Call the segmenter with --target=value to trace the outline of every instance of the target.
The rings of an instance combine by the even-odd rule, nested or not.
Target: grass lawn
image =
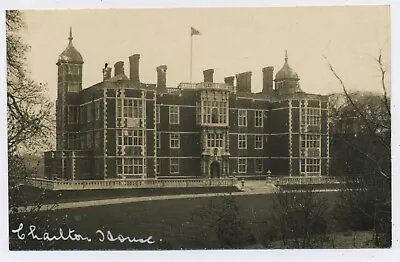
[[[219,243],[215,233],[205,225],[192,219],[193,212],[211,201],[220,201],[222,197],[212,197],[208,198],[200,198],[154,201],[91,207],[78,208],[62,210],[56,210],[48,222],[53,230],[49,235],[58,235],[58,230],[61,226],[66,232],[70,228],[82,235],[94,239],[90,243],[83,241],[53,241],[54,246],[51,248],[68,250],[73,249],[83,250],[94,249],[206,249],[212,249],[219,248]],[[270,220],[270,215],[273,202],[272,195],[248,195],[244,196],[235,196],[236,202],[239,208],[240,215],[249,221],[250,226],[249,230],[256,236],[257,242],[263,245],[267,226]],[[102,243],[98,241],[99,234],[94,233],[99,229],[105,232],[109,229],[115,237],[119,234],[145,239],[150,235],[155,241],[154,245],[112,242],[106,241]],[[320,197],[324,197],[328,200],[329,206],[333,206],[338,194],[334,192],[317,193]],[[31,240],[26,248],[31,249],[38,248],[31,245],[38,242]],[[60,222],[65,219],[65,226]]]
[[[374,248],[373,239],[373,231],[350,231],[348,232],[338,232],[329,234],[330,241],[326,242],[321,248],[338,248],[342,249],[357,248]],[[268,248],[285,248],[285,245],[282,240],[277,241],[269,242]]]

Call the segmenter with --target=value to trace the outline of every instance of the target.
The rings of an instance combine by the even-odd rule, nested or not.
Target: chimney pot
[[[106,67],[102,69],[103,73],[103,81],[111,78],[111,73],[112,69],[110,67]]]
[[[115,76],[119,75],[124,74],[124,63],[123,61],[119,61],[115,63],[114,66],[114,72]]]
[[[207,69],[203,71],[204,82],[208,82],[212,83],[213,81],[213,79],[214,69]]]
[[[263,88],[262,93],[268,93],[272,92],[273,88],[273,75],[274,67],[270,66],[269,66],[262,69],[263,75]]]
[[[237,91],[240,92],[246,92],[250,93],[251,91],[251,79],[252,73],[253,72],[250,71],[246,72],[240,73],[236,75],[237,81]]]
[[[167,66],[165,65],[161,65],[156,68],[157,74],[157,88],[166,88],[166,76]]]
[[[139,71],[139,66],[140,54],[134,54],[129,57],[130,69],[130,78],[131,82],[135,85],[139,85],[140,84]]]
[[[233,76],[227,76],[229,77],[225,77],[224,80],[225,84],[229,85],[230,86],[234,86],[234,81],[235,77]]]

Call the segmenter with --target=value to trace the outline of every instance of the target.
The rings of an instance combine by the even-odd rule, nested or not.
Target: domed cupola
[[[70,32],[68,40],[69,40],[68,46],[66,48],[59,56],[58,61],[58,63],[72,63],[83,64],[83,60],[82,56],[77,49],[73,46],[72,41],[73,40],[72,33],[72,28],[70,28]]]
[[[289,66],[288,61],[287,51],[285,49],[285,63],[281,69],[278,72],[275,77],[275,88],[278,92],[278,94],[292,94],[298,92],[302,92],[302,90],[300,89],[298,81],[300,80],[297,73]]]
[[[296,72],[289,66],[288,61],[287,51],[285,51],[285,63],[281,69],[279,70],[277,74],[276,73],[275,81],[286,80],[294,80],[298,81],[299,79],[299,78]]]

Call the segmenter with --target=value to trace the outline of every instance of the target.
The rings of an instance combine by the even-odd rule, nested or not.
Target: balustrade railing
[[[339,178],[335,177],[320,177],[322,176],[315,177],[309,176],[311,177],[276,177],[270,178],[271,182],[277,185],[285,185],[306,184],[310,184],[308,185],[317,184],[335,184],[343,182]]]
[[[72,190],[95,189],[105,189],[128,188],[167,188],[190,187],[222,187],[235,186],[237,179],[233,178],[211,179],[170,179],[172,180],[164,179],[160,180],[154,179],[119,179],[97,180],[54,180],[39,178],[26,178],[26,185],[51,190]]]
[[[186,89],[205,88],[211,88],[224,89],[228,89],[231,87],[224,83],[214,83],[202,82],[200,83],[181,83],[179,84],[177,89]]]

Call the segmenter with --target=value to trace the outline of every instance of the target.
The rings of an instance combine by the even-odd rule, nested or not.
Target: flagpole
[[[193,36],[191,33],[190,40],[190,83],[192,83],[192,58],[193,52],[192,54],[193,49],[192,44],[193,46],[192,41]]]

